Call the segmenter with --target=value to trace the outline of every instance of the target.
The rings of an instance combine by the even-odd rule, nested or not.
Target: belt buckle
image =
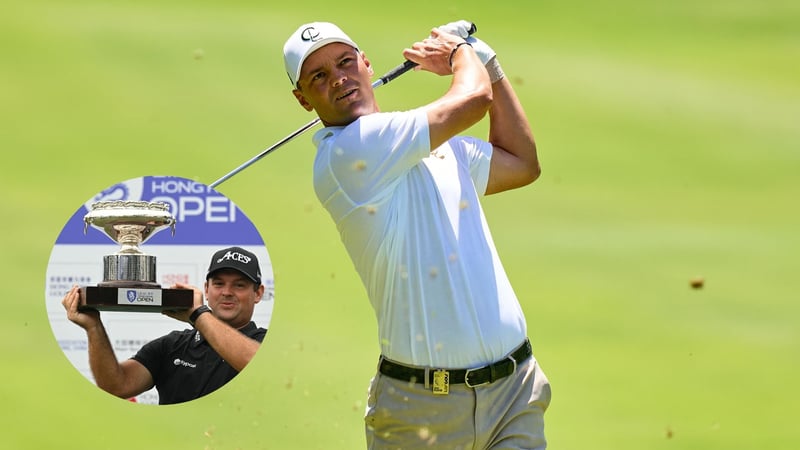
[[[513,368],[510,375],[512,375],[516,373],[518,366],[516,359],[510,355],[506,358],[510,360],[511,360],[513,364]]]

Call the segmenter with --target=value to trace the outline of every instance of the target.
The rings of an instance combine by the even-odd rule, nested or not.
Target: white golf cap
[[[347,44],[355,48],[358,48],[357,44],[338,27],[332,23],[324,22],[313,22],[301,26],[291,36],[286,42],[284,46],[284,59],[286,71],[293,85],[296,85],[299,78],[303,63],[310,54],[321,47],[330,43],[337,42]]]

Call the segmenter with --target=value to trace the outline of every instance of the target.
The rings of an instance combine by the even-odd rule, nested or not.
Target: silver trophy
[[[82,288],[81,307],[100,310],[123,311],[155,311],[187,309],[193,305],[193,294],[191,290],[163,289],[156,280],[156,256],[146,254],[138,247],[156,233],[168,227],[175,233],[175,219],[169,211],[167,203],[140,201],[102,201],[93,204],[91,210],[84,218],[84,234],[88,231],[89,224],[102,231],[112,240],[122,246],[117,253],[104,256],[103,282],[94,287]]]

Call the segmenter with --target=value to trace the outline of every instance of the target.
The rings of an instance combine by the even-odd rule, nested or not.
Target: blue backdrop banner
[[[237,236],[236,241],[243,245],[263,245],[260,234],[254,226],[231,200],[202,183],[178,177],[166,176],[145,176],[116,184],[94,196],[73,214],[56,240],[56,244],[110,244],[114,243],[102,232],[90,225],[84,234],[84,217],[90,210],[93,203],[106,200],[127,200],[161,202],[169,204],[169,210],[176,220],[174,237],[168,228],[150,237],[144,245],[185,245],[189,244],[210,245],[224,244],[231,241],[231,236]]]

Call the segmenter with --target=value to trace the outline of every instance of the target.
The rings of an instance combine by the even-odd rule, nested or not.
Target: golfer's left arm
[[[541,170],[537,154],[536,144],[527,118],[518,98],[507,78],[504,77],[492,84],[493,96],[494,100],[489,111],[490,122],[489,131],[489,142],[494,146],[491,160],[489,176],[486,192],[487,195],[524,186],[533,182],[539,177]]]
[[[255,355],[261,343],[243,334],[226,323],[222,321],[212,314],[208,313],[202,314],[195,321],[194,326],[221,357],[232,367],[240,373]]]

